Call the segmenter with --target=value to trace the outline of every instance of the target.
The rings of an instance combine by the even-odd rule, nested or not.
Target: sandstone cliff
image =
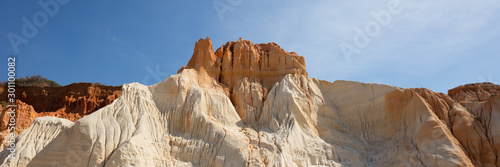
[[[500,86],[492,83],[485,82],[485,83],[466,84],[452,89],[448,91],[448,95],[454,99],[455,100],[462,102],[478,102],[487,101],[490,97],[497,96],[500,92]]]
[[[61,87],[49,87],[31,86],[17,87],[15,94],[17,99],[32,106],[37,113],[48,113],[66,114],[73,113],[82,117],[92,112],[109,104],[121,95],[121,86],[108,86],[91,83],[76,83]],[[0,101],[7,101],[7,92],[0,88]],[[74,121],[74,118],[65,118],[70,120]]]
[[[16,112],[16,132],[19,134],[29,127],[37,117],[50,116],[62,118],[72,121],[75,121],[109,104],[120,96],[122,91],[120,86],[107,86],[90,83],[75,83],[67,86],[61,87],[24,86],[18,87],[16,89],[16,100],[15,105],[17,105]],[[7,143],[4,139],[9,132],[6,125],[9,123],[10,116],[7,114],[8,108],[0,108],[0,148],[4,149]],[[7,93],[3,87],[0,87],[0,101],[7,101]]]
[[[494,119],[498,117],[500,100],[490,88],[486,89],[479,85],[475,89],[465,86],[452,91],[451,96],[421,88],[417,89],[405,89],[394,86],[343,81],[329,82],[307,77],[304,58],[292,52],[286,52],[274,43],[264,44],[254,44],[243,39],[225,44],[214,52],[209,38],[197,41],[191,60],[179,72],[152,86],[145,86],[137,83],[127,84],[122,87],[122,95],[110,104],[72,123],[66,120],[49,117],[36,118],[35,123],[20,135],[17,143],[21,150],[14,159],[7,158],[8,150],[0,152],[0,163],[4,166],[310,166],[314,165],[327,166],[497,166],[498,132]],[[485,93],[478,90],[489,92],[490,98],[482,95],[475,101],[471,96]]]
[[[500,98],[494,96],[488,97],[483,97],[486,101],[482,102],[476,101],[468,101],[468,100],[477,98],[476,90],[483,90],[494,85],[487,83],[485,88],[480,88],[479,84],[473,84],[477,87],[469,87],[470,89],[464,88],[470,85],[461,86],[450,90],[449,93],[454,99],[447,95],[433,92],[427,89],[414,89],[424,100],[431,109],[448,128],[456,139],[459,141],[466,154],[471,160],[474,165],[479,166],[500,166],[497,150],[500,150],[500,145],[498,145],[500,134],[495,133],[496,129],[500,128],[494,121],[499,118],[497,115],[500,110],[498,105]]]

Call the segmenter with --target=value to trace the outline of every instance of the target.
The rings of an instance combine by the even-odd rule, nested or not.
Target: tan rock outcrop
[[[494,123],[497,118],[500,111],[499,107],[500,99],[495,95],[498,91],[500,86],[490,83],[479,83],[460,86],[453,89],[449,90],[449,96],[442,93],[436,93],[427,89],[422,88],[414,89],[425,101],[436,115],[445,123],[451,131],[453,135],[460,143],[464,150],[475,166],[500,166],[497,150],[500,150],[498,143],[500,133],[495,133],[495,129],[500,128]]]
[[[38,113],[34,110],[32,106],[22,102],[18,99],[15,104],[18,108],[9,108],[11,107],[2,108],[0,116],[0,144],[1,142],[0,148],[2,149],[6,147],[9,143],[7,141],[10,136],[10,132],[8,128],[10,123],[11,115],[11,114],[14,115],[15,123],[15,130],[16,134],[19,134],[30,126],[31,126],[34,120],[34,119],[38,117]],[[12,113],[8,112],[11,110],[15,112]]]
[[[40,123],[31,127],[20,135],[18,145],[24,150],[29,150],[30,154],[21,154],[13,159],[7,158],[7,151],[0,153],[1,166],[219,166],[435,166],[452,166],[495,165],[496,126],[487,116],[495,117],[498,110],[498,98],[494,97],[474,105],[466,106],[444,94],[435,93],[426,89],[405,89],[393,86],[345,81],[328,82],[308,77],[303,57],[285,51],[273,43],[256,45],[242,39],[225,44],[214,52],[209,38],[197,41],[192,57],[187,66],[180,69],[178,73],[155,85],[145,86],[137,83],[125,84],[122,88],[122,95],[110,104],[87,116],[72,123],[46,118],[37,118]],[[472,115],[484,115],[485,119],[479,122]],[[37,143],[36,136],[47,135],[41,143]],[[492,148],[485,145],[492,142]]]
[[[90,83],[76,83],[67,86],[61,87],[22,86],[16,88],[16,97],[17,99],[14,105],[18,105],[15,112],[15,119],[16,127],[15,132],[19,134],[29,127],[37,117],[50,116],[67,119],[71,121],[75,121],[109,104],[121,95],[121,88],[118,86],[107,86]],[[1,120],[0,125],[0,148],[2,149],[6,147],[8,143],[5,139],[10,135],[6,125],[9,124],[10,115],[6,113],[9,108],[2,108],[0,115]],[[7,92],[2,88],[0,88],[0,101],[7,101]]]
[[[91,113],[92,112],[109,104],[121,95],[121,86],[108,86],[91,83],[76,83],[61,87],[47,87],[33,86],[17,87],[15,92],[16,98],[27,104],[32,105],[35,111],[39,113],[49,112],[62,114],[67,113],[74,113],[82,117]],[[7,101],[7,92],[0,88],[0,101]],[[74,121],[74,118],[66,118],[73,121]]]
[[[270,89],[282,79],[286,74],[297,74],[307,76],[305,59],[293,52],[290,53],[284,50],[274,43],[262,44],[254,44],[250,41],[244,40],[240,38],[238,41],[228,42],[222,46],[214,53],[210,39],[201,39],[196,43],[193,55],[187,66],[182,67],[178,73],[182,72],[185,69],[194,69],[201,72],[207,72],[208,76],[220,83],[225,89],[243,122],[255,126],[257,119],[262,111],[263,103]]]
[[[485,101],[491,97],[492,96],[498,96],[500,93],[500,85],[492,84],[494,83],[485,82],[484,83],[480,83],[468,84],[460,86],[457,87],[449,90],[448,93],[449,96],[458,101],[469,101],[476,102]]]

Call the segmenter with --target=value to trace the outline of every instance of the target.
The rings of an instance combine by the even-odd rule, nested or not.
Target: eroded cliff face
[[[127,84],[122,87],[122,95],[110,104],[73,123],[50,117],[35,118],[35,124],[21,134],[17,143],[24,151],[18,153],[14,159],[7,158],[8,153],[5,149],[0,155],[1,166],[209,166],[398,166],[487,166],[496,164],[495,124],[492,120],[498,112],[498,98],[492,97],[473,105],[468,105],[443,94],[424,89],[405,89],[393,86],[345,81],[328,82],[308,77],[303,57],[285,51],[275,44],[255,44],[241,39],[224,45],[214,52],[209,38],[197,41],[191,61],[176,74],[155,85],[145,86],[137,83]],[[484,117],[485,125],[472,116],[476,113]],[[34,139],[41,135],[46,135],[41,143]],[[483,106],[490,106],[490,111]]]
[[[16,87],[16,99],[32,106],[37,113],[57,113],[62,115],[66,113],[73,113],[82,117],[91,113],[92,112],[109,104],[121,95],[121,86],[108,86],[91,83],[76,83],[61,87],[38,87],[34,86],[20,87]],[[0,88],[0,95],[1,93],[0,101],[7,101],[7,92]],[[74,121],[74,118],[65,118],[70,120]]]
[[[425,101],[442,122],[446,124],[448,128],[452,132],[454,137],[459,141],[462,147],[475,166],[500,166],[499,156],[497,152],[500,149],[499,144],[500,133],[496,133],[497,129],[500,128],[494,120],[498,120],[500,98],[495,95],[500,91],[500,86],[490,83],[477,83],[459,86],[448,91],[448,95],[441,93],[437,93],[424,88],[414,89]]]
[[[15,124],[16,122],[15,130],[16,134],[19,134],[30,126],[31,126],[34,120],[34,119],[38,117],[38,113],[34,110],[32,106],[17,100],[16,103],[17,107],[14,112],[15,114]],[[12,109],[10,108],[4,108],[0,106],[1,111],[0,118],[0,148],[3,149],[9,145],[8,140],[10,136],[10,131],[8,128],[8,124],[10,123],[11,115],[12,114],[8,112]]]
[[[229,42],[222,46],[214,53],[210,39],[200,40],[196,43],[193,55],[187,66],[183,66],[178,73],[182,72],[185,69],[193,69],[201,73],[205,73],[211,78],[208,80],[216,80],[222,86],[229,97],[239,115],[244,123],[256,126],[256,122],[262,111],[264,102],[271,88],[285,76],[290,74],[307,76],[305,61],[303,57],[293,52],[290,53],[284,50],[274,43],[262,44],[254,44],[250,41],[244,40],[240,38],[238,41]]]
[[[449,96],[441,93],[436,93],[426,89],[413,89],[423,97],[426,102],[432,109],[435,114],[439,116],[440,120],[447,124],[453,135],[460,143],[475,166],[500,166],[498,150],[500,150],[500,132],[497,132],[500,127],[500,123],[497,123],[500,118],[500,99],[497,95],[500,89],[500,86],[490,83],[477,83],[464,85],[457,87],[448,91]]]
[[[447,95],[440,93],[436,93],[424,88],[420,88],[418,89],[414,89],[425,101],[442,122],[445,123],[453,135],[460,143],[467,155],[476,166],[495,166],[496,160],[495,154],[485,135],[485,130],[474,118],[474,117],[467,109]]]
[[[120,96],[122,91],[120,86],[107,86],[90,83],[77,83],[62,87],[42,87],[38,86],[18,87],[16,89],[16,101],[14,104],[18,106],[15,109],[16,131],[18,135],[33,124],[34,120],[38,117],[50,116],[67,119],[71,121],[75,121],[109,104]],[[7,144],[6,138],[9,133],[8,127],[10,116],[7,112],[11,109],[9,108],[1,108],[0,119],[0,148],[5,148]],[[2,88],[0,88],[0,101],[7,101],[7,92]]]

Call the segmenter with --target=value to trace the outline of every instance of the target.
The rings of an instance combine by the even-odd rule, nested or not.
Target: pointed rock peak
[[[193,54],[188,64],[185,68],[193,68],[198,69],[202,68],[206,69],[209,68],[213,68],[216,60],[214,53],[213,46],[212,48],[212,43],[209,37],[205,38],[207,39],[200,39],[196,42]]]

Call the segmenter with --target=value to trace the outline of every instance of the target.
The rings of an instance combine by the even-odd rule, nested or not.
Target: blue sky
[[[96,1],[52,0],[30,1],[6,0],[0,4],[0,54],[5,56],[17,55],[17,76],[24,76],[40,74],[63,85],[75,82],[97,82],[108,85],[118,85],[135,82],[151,85],[177,72],[179,68],[187,63],[192,54],[195,42],[200,38],[211,37],[215,49],[228,41],[234,41],[241,37],[257,43],[275,42],[288,51],[293,51],[306,58],[307,69],[311,77],[329,81],[342,80],[388,84],[407,88],[423,87],[442,92],[462,84],[486,81],[500,83],[500,1],[493,0],[475,1],[385,0],[367,1],[323,1],[307,2],[303,1],[223,0],[193,1],[189,0],[172,2],[155,0],[147,1]],[[35,15],[37,34],[23,32],[23,16],[32,24]],[[10,32],[26,39],[27,43],[19,43],[17,53],[8,37]],[[58,3],[57,12],[48,13],[38,3]],[[344,54],[341,43],[358,48],[351,54]],[[359,45],[361,33],[370,40]],[[376,17],[381,13],[387,14],[391,17]],[[56,9],[50,5],[49,10]]]

